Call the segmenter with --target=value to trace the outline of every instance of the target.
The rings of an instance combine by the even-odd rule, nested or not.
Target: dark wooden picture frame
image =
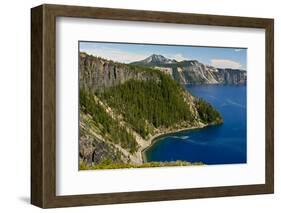
[[[44,208],[91,205],[140,202],[212,197],[246,195],[274,193],[274,19],[239,17],[208,15],[162,12],[118,9],[100,8],[56,5],[42,5],[31,9],[31,204]],[[266,51],[265,55],[266,67],[266,121],[265,154],[266,158],[265,173],[265,184],[251,185],[211,187],[205,188],[182,189],[113,193],[60,196],[56,196],[56,78],[56,17],[68,17],[136,21],[203,25],[256,28],[265,29],[265,37]]]

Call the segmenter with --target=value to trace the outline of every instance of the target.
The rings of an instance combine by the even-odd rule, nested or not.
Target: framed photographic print
[[[169,200],[274,193],[274,109],[274,42],[274,23],[272,19],[207,15],[118,9],[54,5],[42,5],[31,9],[31,97],[32,122],[31,139],[31,203],[43,208]]]

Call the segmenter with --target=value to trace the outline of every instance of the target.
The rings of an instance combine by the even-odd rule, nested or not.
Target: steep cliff
[[[148,72],[148,69],[144,70],[136,66],[123,64],[115,62],[101,58],[92,56],[85,53],[80,53],[79,67],[79,71],[80,87],[89,89],[93,91],[103,90],[107,88],[121,84],[131,79],[142,80],[147,80],[153,78],[158,78],[153,72]]]
[[[216,68],[212,66],[206,65],[196,60],[184,60],[179,62],[175,60],[165,58],[164,56],[154,54],[143,60],[131,63],[131,64],[143,66],[156,68],[162,71],[167,74],[171,75],[173,79],[177,81],[182,84],[246,84],[247,74],[245,70],[235,69],[226,69]]]

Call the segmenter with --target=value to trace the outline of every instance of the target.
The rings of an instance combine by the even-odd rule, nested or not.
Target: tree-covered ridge
[[[158,69],[129,64],[118,63],[98,57],[88,55],[84,53],[80,53],[79,69],[80,91],[79,103],[80,107],[80,161],[87,164],[91,168],[111,168],[111,165],[116,168],[123,167],[137,167],[143,164],[142,151],[152,142],[152,136],[156,135],[188,128],[201,127],[211,124],[217,124],[223,122],[220,114],[209,104],[202,100],[192,96],[189,92],[169,75]],[[152,166],[152,164],[146,164],[146,166]]]
[[[132,153],[134,153],[137,149],[138,145],[136,141],[134,136],[126,129],[126,127],[120,125],[120,123],[112,118],[101,105],[101,104],[97,102],[92,94],[83,89],[80,89],[80,110],[90,115],[93,121],[100,132],[100,133],[105,139],[109,140],[114,143],[118,144],[123,148],[128,150]]]
[[[160,127],[167,128],[184,121],[192,123],[194,119],[190,111],[189,106],[185,103],[181,94],[183,91],[181,87],[174,81],[167,76],[162,74],[159,79],[159,81],[150,80],[146,81],[132,80],[128,81],[124,84],[109,88],[103,93],[99,94],[99,97],[124,117],[127,122],[133,126],[131,127],[145,139],[150,134],[154,134],[154,129]]]
[[[205,124],[212,123],[221,123],[222,119],[219,113],[208,103],[201,99],[195,99],[195,107],[198,111],[198,118],[191,110],[191,103],[186,103],[184,95],[185,92],[182,87],[168,76],[163,74],[159,76],[160,81],[149,80],[147,81],[131,80],[125,83],[108,89],[103,93],[97,95],[112,108],[122,115],[126,121],[126,122],[130,124],[132,128],[144,138],[154,134],[155,128],[169,128],[182,125],[189,126],[199,121]]]

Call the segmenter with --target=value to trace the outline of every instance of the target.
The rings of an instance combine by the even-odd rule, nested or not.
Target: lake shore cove
[[[152,144],[155,139],[163,135],[171,133],[190,129],[201,128],[211,125],[221,124],[223,120],[220,114],[208,103],[201,99],[194,97],[169,75],[157,69],[135,65],[122,64],[88,55],[85,53],[80,53],[80,74],[79,78],[80,84],[80,122],[79,126],[80,133],[79,148],[80,170],[92,169],[135,168],[143,167],[201,165],[203,163],[191,163],[183,161],[165,162],[152,162],[146,163],[143,152]]]

